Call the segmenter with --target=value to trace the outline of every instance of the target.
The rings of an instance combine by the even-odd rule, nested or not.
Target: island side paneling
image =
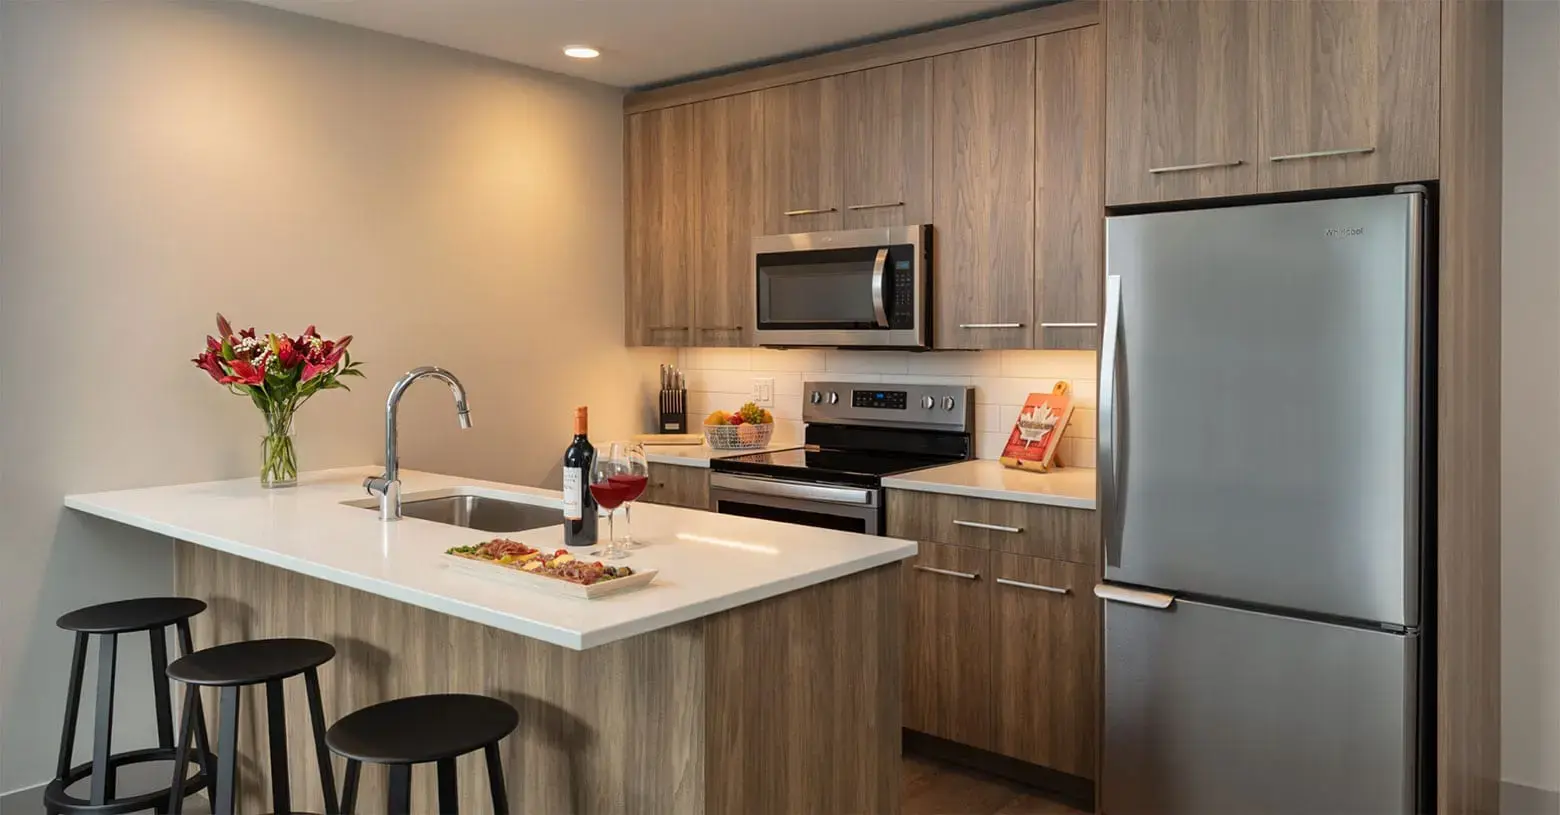
[[[584,651],[575,651],[195,545],[180,542],[175,557],[176,590],[211,604],[193,623],[197,647],[261,637],[301,636],[330,641],[339,654],[320,671],[327,723],[373,702],[421,693],[468,692],[497,696],[518,707],[522,724],[502,748],[513,813],[746,812],[898,811],[900,600],[897,565],[879,568],[697,620]],[[240,738],[241,811],[270,811],[270,785],[262,690],[244,692]],[[323,808],[301,679],[287,682],[289,781],[295,808]],[[458,761],[462,812],[489,813],[485,769],[479,754]],[[358,810],[371,812],[384,801],[384,769],[364,767]],[[437,811],[432,765],[414,770],[413,811]],[[208,722],[215,727],[215,694],[205,697]],[[333,763],[338,788],[344,764]]]

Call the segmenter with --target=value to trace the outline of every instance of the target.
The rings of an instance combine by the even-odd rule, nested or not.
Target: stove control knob
[[[823,396],[821,392],[815,390],[810,393],[810,400],[812,404],[816,405],[821,403],[823,399]]]
[[[929,410],[933,408],[935,404],[935,399],[931,396],[923,396],[920,402],[922,408]]]
[[[827,400],[830,405],[837,404],[839,400],[839,396],[837,392],[831,391],[827,395]]]
[[[956,401],[954,397],[946,396],[941,399],[941,405],[945,411],[953,411],[956,406]]]

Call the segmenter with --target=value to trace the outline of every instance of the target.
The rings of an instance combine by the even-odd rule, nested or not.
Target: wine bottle
[[[564,530],[565,545],[573,547],[595,546],[597,542],[597,504],[588,487],[596,452],[588,439],[588,408],[582,406],[575,409],[575,435],[563,458]]]

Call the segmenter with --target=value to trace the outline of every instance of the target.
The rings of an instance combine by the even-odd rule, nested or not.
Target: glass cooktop
[[[741,473],[797,480],[849,484],[863,486],[878,486],[881,477],[952,463],[959,460],[941,456],[836,450],[810,447],[790,450],[757,453],[711,460],[711,469],[718,472]]]

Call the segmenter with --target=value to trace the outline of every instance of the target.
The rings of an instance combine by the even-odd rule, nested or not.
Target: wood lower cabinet
[[[1258,192],[1258,142],[1254,110],[1257,102],[1256,41],[1252,30],[1260,3],[1223,0],[1137,0],[1102,3],[1106,65],[1110,66],[1105,115],[1106,183],[1105,204],[1114,205],[1248,194]]]
[[[934,242],[935,295],[933,340],[936,347],[952,349],[1006,349],[1035,347],[1035,40],[1028,39],[943,55],[934,58],[933,219],[938,233]]]
[[[709,469],[700,467],[660,464],[651,464],[648,486],[641,500],[651,503],[703,510],[709,509]]]
[[[994,708],[993,751],[1086,778],[1095,777],[1099,647],[1098,602],[1092,594],[1097,569],[1093,566],[1004,553],[991,553],[991,609],[992,693]]]
[[[693,104],[641,113],[628,117],[625,136],[626,258],[627,281],[626,342],[632,346],[692,346],[693,323],[690,305],[690,273],[696,252],[694,237],[697,166]]]
[[[905,620],[904,727],[979,747],[990,748],[993,734],[991,695],[990,606],[988,553],[979,549],[922,542],[920,554],[905,565]]]
[[[1275,192],[1431,180],[1438,175],[1440,32],[1441,4],[1427,0],[1313,0],[1253,4],[1259,33],[1261,192]]]

